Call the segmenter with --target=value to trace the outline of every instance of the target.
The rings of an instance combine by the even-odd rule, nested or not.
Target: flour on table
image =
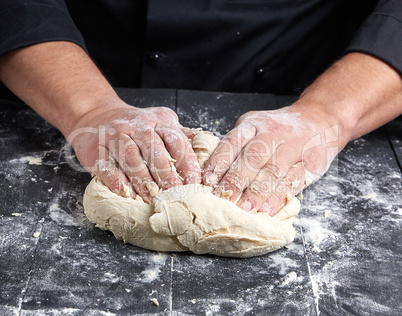
[[[223,198],[212,195],[211,188],[200,184],[191,184],[174,187],[162,192],[156,193],[153,204],[147,204],[142,201],[120,196],[110,191],[98,177],[94,177],[87,187],[84,196],[84,206],[87,217],[101,229],[112,231],[116,238],[137,246],[157,251],[191,251],[197,254],[212,254],[231,257],[251,257],[261,255],[278,249],[292,242],[295,234],[292,224],[295,216],[300,211],[300,202],[295,198],[290,199],[286,205],[273,217],[263,213],[251,213],[243,211],[233,203]],[[219,143],[219,138],[208,134],[198,134],[193,140],[192,144],[198,158],[203,166]]]

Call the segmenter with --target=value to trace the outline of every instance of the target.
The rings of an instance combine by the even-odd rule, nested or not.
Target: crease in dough
[[[288,200],[287,204],[273,217],[263,213],[249,213],[242,210],[233,203],[225,199],[212,195],[212,188],[199,184],[191,184],[174,187],[162,192],[156,190],[153,204],[147,204],[139,200],[122,197],[110,191],[98,177],[94,177],[85,190],[84,199],[85,214],[98,228],[111,231],[116,238],[140,247],[158,251],[191,251],[197,254],[204,254],[208,253],[220,256],[235,257],[251,257],[265,254],[278,249],[292,242],[295,235],[293,224],[294,216],[300,211],[300,201],[295,197]],[[192,143],[199,161],[204,165],[219,143],[219,138],[209,134],[197,134]]]

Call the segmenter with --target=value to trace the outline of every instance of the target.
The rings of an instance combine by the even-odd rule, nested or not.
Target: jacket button
[[[266,71],[262,68],[257,68],[254,73],[255,77],[260,78],[262,78],[264,76],[265,72]]]
[[[153,53],[149,55],[149,60],[154,63],[158,62],[160,58],[160,55],[157,53]]]

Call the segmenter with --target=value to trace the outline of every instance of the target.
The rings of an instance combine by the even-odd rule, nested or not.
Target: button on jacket
[[[349,52],[364,52],[378,57],[402,73],[402,0],[381,1],[359,0],[212,0],[208,1],[170,0],[66,0],[1,0],[0,5],[0,55],[19,48],[47,41],[70,41],[83,47],[114,86],[127,87],[196,89],[216,91],[261,92],[281,94],[297,94],[337,59]]]

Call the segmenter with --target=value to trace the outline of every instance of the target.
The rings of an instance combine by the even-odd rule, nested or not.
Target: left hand
[[[342,129],[334,117],[310,107],[298,104],[293,105],[279,110],[249,112],[240,117],[234,129],[225,136],[205,166],[203,173],[203,183],[214,187],[214,193],[218,195],[232,191],[229,200],[236,202],[238,206],[246,211],[255,212],[266,212],[272,216],[276,214],[286,203],[287,199],[294,196],[307,185],[324,174],[335,156],[344,146],[346,142],[341,136]]]

